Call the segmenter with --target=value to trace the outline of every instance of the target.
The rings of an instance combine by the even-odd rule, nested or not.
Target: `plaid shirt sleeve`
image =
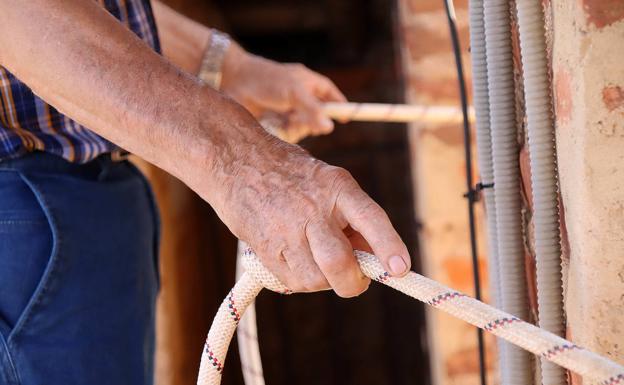
[[[0,161],[21,156],[34,151],[44,151],[60,156],[72,162],[85,163],[103,154],[121,150],[115,145],[64,115],[36,95],[23,83],[7,70],[0,66]],[[160,54],[160,48],[155,21],[149,0],[96,0],[111,14]]]

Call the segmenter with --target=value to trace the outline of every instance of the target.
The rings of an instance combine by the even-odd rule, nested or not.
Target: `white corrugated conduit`
[[[495,191],[496,218],[501,289],[501,302],[503,310],[521,319],[527,319],[528,309],[522,231],[518,155],[518,147],[515,106],[514,77],[512,55],[509,0],[489,0],[484,3],[485,32],[488,86],[490,109],[490,124],[492,128],[492,145]],[[531,383],[531,373],[530,356],[525,352],[509,344],[505,344],[503,353],[505,366],[501,371],[503,385],[526,385]]]
[[[545,36],[542,2],[538,0],[516,0],[520,37],[524,84],[533,202],[534,206],[533,215],[535,234],[535,244],[538,298],[539,326],[559,336],[564,336],[563,304],[560,235],[555,137]],[[542,385],[562,385],[567,383],[565,370],[542,359],[541,365]]]
[[[490,119],[487,62],[486,50],[484,12],[483,0],[471,0],[469,5],[470,42],[472,66],[473,100],[476,117],[476,133],[477,157],[481,180],[482,192],[486,208],[488,243],[488,259],[490,296],[495,307],[502,308],[502,292],[500,275],[498,249],[494,176]],[[504,340],[497,339],[500,372],[505,367],[504,360]]]

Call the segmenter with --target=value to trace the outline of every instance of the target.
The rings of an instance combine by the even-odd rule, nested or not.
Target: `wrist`
[[[271,153],[271,147],[267,135],[252,116],[241,106],[222,94],[216,92],[209,87],[204,86],[206,90],[197,102],[197,108],[209,106],[211,110],[220,112],[200,122],[196,128],[189,128],[189,135],[184,135],[186,139],[181,147],[181,159],[174,160],[178,168],[176,174],[215,208],[223,207],[223,199],[227,200],[228,193],[231,189],[234,181],[243,170],[256,163],[265,154]]]
[[[224,57],[222,69],[221,87],[220,90],[227,93],[230,89],[234,88],[236,83],[243,77],[246,70],[253,60],[255,56],[245,51],[240,45],[233,41],[232,42]]]

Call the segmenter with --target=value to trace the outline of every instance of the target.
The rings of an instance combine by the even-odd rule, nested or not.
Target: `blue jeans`
[[[128,162],[114,162],[106,155],[84,165],[73,164],[53,155],[37,153],[18,159],[0,162],[0,385],[98,385],[103,384],[126,385],[148,385],[153,383],[154,328],[155,303],[158,287],[158,214],[148,183],[138,170]]]

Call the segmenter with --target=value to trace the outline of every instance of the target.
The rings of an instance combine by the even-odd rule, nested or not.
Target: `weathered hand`
[[[258,118],[266,112],[277,112],[284,115],[286,124],[284,136],[289,142],[296,142],[310,135],[329,134],[334,128],[333,122],[323,114],[321,103],[330,101],[343,102],[347,100],[330,79],[313,71],[300,64],[282,64],[247,53],[234,44],[226,55],[223,67],[223,75],[221,87],[222,91],[233,98],[247,108],[252,114]]]
[[[265,146],[261,142],[231,165],[221,197],[215,206],[224,221],[237,236],[247,242],[261,258],[263,262],[282,282],[295,291],[316,291],[331,288],[339,295],[345,297],[357,296],[369,286],[369,279],[363,276],[352,253],[354,248],[367,250],[376,254],[392,275],[400,276],[407,272],[410,266],[410,258],[406,247],[392,226],[386,214],[358,185],[347,171],[326,164],[313,158],[300,148],[271,138],[268,143],[270,148],[260,149]]]

